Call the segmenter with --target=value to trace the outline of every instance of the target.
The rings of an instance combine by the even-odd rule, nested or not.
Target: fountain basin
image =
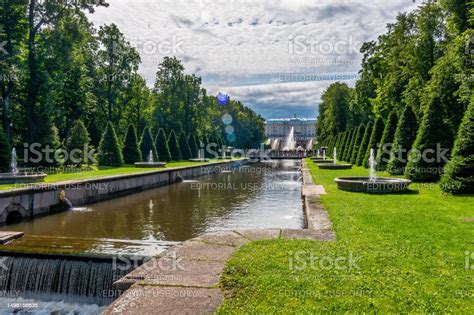
[[[401,192],[406,191],[408,187],[412,182],[412,181],[404,179],[394,178],[387,178],[379,177],[372,181],[371,182],[370,177],[343,177],[335,179],[338,189],[346,191],[356,192],[379,193],[386,193]]]
[[[12,173],[0,173],[0,184],[11,184],[24,183],[43,182],[45,177],[48,175],[44,173],[32,174],[19,174],[15,175]]]
[[[352,169],[352,164],[318,164],[318,168],[322,170],[341,170]]]
[[[166,162],[137,162],[133,164],[138,168],[157,168],[164,167],[166,166]]]
[[[191,159],[188,161],[193,162],[209,162],[209,159],[197,158],[193,158],[195,159]]]
[[[319,164],[334,164],[334,160],[329,160],[319,159],[321,160],[317,159],[319,160],[312,160],[314,163]]]

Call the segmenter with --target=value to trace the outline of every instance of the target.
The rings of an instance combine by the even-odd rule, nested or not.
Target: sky
[[[386,24],[394,21],[398,12],[410,11],[418,5],[411,0],[244,0],[112,0],[108,8],[99,8],[90,17],[96,26],[115,23],[133,46],[140,52],[142,63],[139,71],[152,87],[158,65],[165,56],[176,56],[184,63],[186,73],[193,73],[202,77],[204,86],[211,95],[223,92],[250,107],[267,119],[289,117],[316,117],[322,93],[333,82],[342,81],[353,87],[357,78],[361,60],[360,48],[363,42],[376,39],[379,34],[385,33]]]

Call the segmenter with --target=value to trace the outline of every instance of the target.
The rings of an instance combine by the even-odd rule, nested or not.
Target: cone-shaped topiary
[[[174,131],[175,130],[172,130],[169,135],[168,140],[168,145],[170,152],[172,161],[178,161],[182,160],[182,154],[179,145],[178,140]]]
[[[340,132],[339,134],[337,134],[334,145],[332,147],[329,153],[329,154],[331,157],[334,151],[334,149],[336,149],[336,151],[339,146],[341,139],[342,136]]]
[[[453,194],[474,194],[474,96],[473,96],[461,123],[453,150],[451,161],[445,166],[445,173],[442,178],[441,187],[442,190]]]
[[[123,157],[114,128],[111,122],[108,122],[106,128],[99,145],[99,152],[98,159],[99,165],[104,166],[121,166],[123,163]]]
[[[431,98],[425,112],[413,146],[412,150],[409,154],[408,161],[405,171],[405,175],[414,182],[433,182],[439,180],[444,165],[449,157],[445,152],[452,148],[453,137],[450,131],[450,128],[443,118],[443,109],[438,95]]]
[[[188,143],[188,140],[186,136],[183,131],[180,136],[178,141],[183,160],[188,160],[192,158],[192,157],[191,151]]]
[[[404,174],[404,170],[408,160],[408,153],[412,146],[415,140],[418,127],[417,120],[411,106],[406,106],[403,111],[401,116],[397,124],[393,145],[390,155],[390,159],[387,166],[387,171],[392,175],[400,175]]]
[[[351,148],[352,142],[353,144],[353,139],[355,135],[354,129],[351,129],[348,134],[347,140],[345,145],[344,147],[343,154],[341,159],[342,161],[346,161],[350,160],[348,158],[349,152]]]
[[[188,138],[188,143],[190,150],[191,154],[191,158],[198,158],[198,145],[196,139],[196,138],[192,133]]]
[[[5,172],[3,173],[9,172],[11,171],[10,167],[11,159],[11,148],[8,140],[3,131],[0,131],[0,172]]]
[[[346,141],[347,141],[347,131],[345,131],[342,133],[342,137],[338,147],[337,148],[337,154],[339,160],[342,156],[342,155]]]
[[[361,141],[357,155],[356,163],[358,166],[362,166],[364,160],[365,154],[369,146],[369,144],[373,128],[373,124],[372,122],[368,122],[363,135],[362,141]]]
[[[171,156],[169,148],[167,139],[165,133],[163,129],[160,129],[158,133],[155,141],[155,145],[159,158],[160,161],[167,162],[171,161]]]
[[[352,164],[356,164],[357,158],[357,157],[361,143],[363,139],[364,133],[366,128],[365,125],[361,124],[357,129],[356,134],[354,140],[353,146],[351,150],[351,155],[349,161]]]
[[[370,149],[375,149],[376,151],[381,140],[385,127],[383,122],[381,118],[380,117],[375,120],[374,126],[364,158],[363,162],[362,162],[364,167],[368,168],[369,165]],[[377,154],[377,152],[374,153]]]
[[[390,154],[394,139],[397,126],[398,118],[396,112],[392,111],[389,115],[386,122],[385,127],[380,143],[377,153],[376,161],[377,165],[377,169],[381,171],[385,171],[390,158]]]
[[[84,163],[93,163],[87,157],[87,153],[88,147],[90,140],[89,134],[82,120],[76,120],[68,134],[65,144],[65,148],[68,153],[67,160],[64,162],[67,164],[71,164],[79,166]]]
[[[142,157],[142,160],[147,161],[149,161],[150,155],[150,150],[152,151],[153,155],[153,161],[159,161],[159,157],[150,131],[148,127],[145,127],[143,131],[140,143],[140,149]]]
[[[142,160],[142,155],[138,145],[137,137],[135,129],[131,124],[128,128],[127,133],[124,140],[124,146],[122,152],[124,158],[124,162],[127,164],[133,164],[136,162],[141,162]]]

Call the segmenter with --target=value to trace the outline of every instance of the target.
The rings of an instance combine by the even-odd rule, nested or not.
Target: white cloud
[[[158,65],[165,55],[175,55],[183,61],[187,71],[202,76],[204,83],[212,92],[225,88],[234,97],[248,104],[268,118],[285,114],[283,107],[288,107],[287,115],[292,114],[291,110],[315,108],[321,93],[332,81],[292,83],[274,83],[282,73],[304,74],[309,73],[357,73],[360,67],[361,55],[357,52],[361,42],[374,39],[385,30],[386,23],[394,21],[397,11],[405,11],[415,7],[412,1],[404,0],[391,1],[325,0],[312,1],[306,0],[113,0],[108,8],[100,8],[90,17],[96,25],[115,23],[139,50],[143,61],[140,71],[151,85]],[[318,48],[312,53],[307,45],[305,53],[295,54],[304,50],[300,44],[303,40],[312,40]],[[289,38],[294,38],[294,46],[290,45]],[[270,111],[273,105],[276,112]]]

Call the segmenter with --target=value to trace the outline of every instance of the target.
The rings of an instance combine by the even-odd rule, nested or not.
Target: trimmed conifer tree
[[[140,143],[140,149],[143,161],[148,161],[150,156],[150,149],[153,155],[153,161],[159,161],[159,156],[156,149],[151,133],[148,127],[145,127],[143,131]]]
[[[337,134],[336,138],[335,143],[331,149],[329,153],[330,156],[332,156],[334,151],[334,149],[336,149],[336,151],[339,146],[341,139],[342,136],[340,132],[339,134]]]
[[[6,173],[12,171],[10,170],[11,156],[11,152],[12,150],[9,142],[6,136],[3,132],[4,131],[0,131],[0,172],[2,172]]]
[[[472,97],[459,129],[453,150],[451,159],[445,168],[445,173],[442,178],[441,185],[441,190],[454,194],[474,194],[474,97]]]
[[[199,150],[196,138],[193,134],[190,134],[188,138],[188,143],[190,150],[191,154],[191,158],[198,158],[198,150]]]
[[[123,163],[123,158],[122,154],[116,134],[113,126],[111,122],[108,122],[106,128],[99,145],[99,152],[98,159],[99,165],[104,166],[113,166],[120,167]]]
[[[404,174],[405,167],[407,163],[409,150],[411,149],[416,138],[416,134],[418,129],[418,123],[411,106],[406,106],[403,111],[401,116],[397,124],[393,145],[390,155],[390,159],[387,166],[387,171],[392,175],[400,175]]]
[[[171,155],[167,139],[165,133],[163,129],[160,129],[156,137],[155,144],[156,149],[159,157],[159,161],[168,162],[172,161],[171,160]]]
[[[369,144],[373,128],[373,123],[369,120],[365,129],[361,144],[360,144],[357,156],[356,163],[357,166],[362,166],[364,160],[365,154],[369,146]]]
[[[189,146],[187,137],[186,136],[183,131],[180,136],[178,141],[182,157],[183,160],[188,160],[192,158],[192,156],[191,151]]]
[[[379,146],[377,153],[376,161],[377,165],[377,169],[381,171],[385,171],[390,158],[391,146],[393,146],[393,143],[397,127],[398,117],[395,111],[392,111],[389,115],[386,122],[385,127]]]
[[[363,140],[364,133],[366,128],[365,125],[361,124],[357,129],[357,131],[354,139],[354,143],[352,148],[351,155],[349,161],[352,164],[356,164],[358,152],[361,145],[361,143]]]
[[[376,151],[381,140],[385,127],[382,119],[380,117],[376,119],[368,145],[362,164],[364,167],[368,168],[369,164],[370,150],[373,149]],[[377,152],[374,153],[377,154]]]
[[[347,140],[345,144],[343,153],[342,158],[343,161],[347,161],[349,160],[348,157],[351,146],[353,142],[354,134],[355,134],[354,129],[351,129],[348,134]]]
[[[86,151],[90,141],[90,137],[87,129],[82,121],[83,120],[76,120],[68,134],[65,144],[65,148],[68,153],[68,157],[66,161],[67,164],[71,164],[79,166],[86,162],[92,163],[94,161],[87,161],[87,153]]]
[[[348,132],[346,131],[345,131],[342,133],[342,137],[339,145],[337,149],[337,153],[338,159],[341,159],[345,144],[346,144],[347,140],[347,136]]]
[[[182,160],[182,154],[179,145],[178,140],[174,131],[175,130],[172,130],[169,135],[168,140],[168,145],[170,152],[172,161],[178,161]]]
[[[434,182],[439,180],[442,172],[442,168],[446,162],[445,157],[435,153],[442,152],[445,150],[449,151],[452,147],[453,137],[450,131],[451,129],[444,119],[442,104],[438,96],[433,96],[430,101],[426,109],[411,152],[409,153],[407,165],[405,169],[405,175],[414,182]]]
[[[122,152],[124,158],[124,162],[127,164],[133,164],[136,162],[141,162],[142,160],[142,155],[138,145],[137,136],[135,129],[133,125],[129,125],[124,141],[124,146]]]

